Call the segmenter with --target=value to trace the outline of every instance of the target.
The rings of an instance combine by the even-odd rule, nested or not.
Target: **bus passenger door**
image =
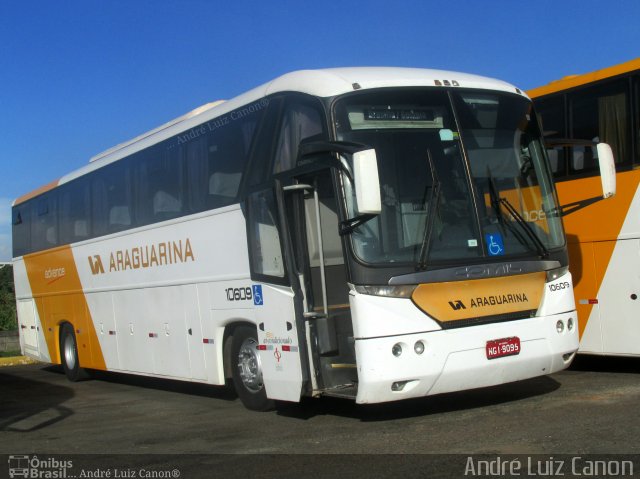
[[[302,316],[308,345],[312,393],[349,397],[355,397],[357,385],[357,374],[346,270],[341,238],[339,232],[338,206],[331,171],[325,170],[314,174],[297,177],[293,185],[285,187],[285,201],[296,273],[303,301]]]
[[[286,226],[282,212],[281,189],[277,187],[255,192],[249,195],[246,204],[252,286],[251,296],[253,300],[258,339],[258,353],[262,369],[262,376],[268,399],[274,399],[298,402],[302,393],[303,383],[304,342],[296,323],[296,297],[291,280],[291,267],[288,259],[286,237],[284,233]]]

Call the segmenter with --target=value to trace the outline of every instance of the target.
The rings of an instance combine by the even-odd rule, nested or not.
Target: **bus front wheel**
[[[65,324],[61,329],[60,334],[60,346],[62,365],[65,374],[69,380],[74,382],[88,378],[88,374],[85,369],[80,367],[77,349],[77,343],[73,327],[69,324]]]
[[[256,329],[248,326],[239,326],[234,331],[232,340],[231,357],[233,372],[233,381],[235,389],[238,395],[245,407],[251,410],[262,411],[266,411],[274,408],[274,401],[267,398],[263,380],[262,367],[257,347],[258,346],[257,333]]]

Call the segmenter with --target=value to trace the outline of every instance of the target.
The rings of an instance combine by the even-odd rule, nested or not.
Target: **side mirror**
[[[357,209],[359,215],[377,215],[381,213],[381,197],[377,161],[375,149],[368,149],[353,153],[353,174],[356,197]]]
[[[603,198],[613,197],[616,192],[616,174],[615,163],[611,146],[605,143],[597,143],[597,152],[602,186]]]
[[[615,163],[611,147],[605,143],[597,143],[587,140],[565,139],[546,139],[546,145],[547,149],[551,149],[559,147],[580,148],[584,149],[589,148],[592,152],[595,146],[599,167],[602,189],[602,198],[605,199],[614,196],[616,192],[616,172]],[[572,161],[574,161],[573,167],[580,171],[584,166],[584,154],[578,150],[574,150]],[[554,157],[550,156],[553,166]]]
[[[299,149],[299,165],[309,161],[319,164],[326,164],[333,167],[337,167],[346,172],[349,178],[353,180],[356,194],[357,211],[358,215],[378,215],[381,211],[381,200],[379,179],[376,154],[375,150],[363,144],[343,141],[319,141],[314,140],[301,142]],[[314,160],[312,156],[322,153],[336,153],[343,155],[351,156],[353,160],[353,170],[346,163],[330,158],[327,163],[327,159]]]

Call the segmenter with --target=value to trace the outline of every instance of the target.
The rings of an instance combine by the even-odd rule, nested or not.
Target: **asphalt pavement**
[[[501,386],[393,403],[363,406],[334,398],[304,399],[300,404],[280,404],[275,411],[260,413],[246,410],[230,389],[199,384],[109,373],[97,373],[95,379],[71,384],[58,368],[39,364],[0,367],[0,454],[8,456],[71,457],[83,464],[111,467],[113,461],[138,464],[161,462],[174,474],[171,464],[178,464],[183,478],[212,467],[222,477],[252,464],[254,477],[299,477],[300,471],[306,471],[306,477],[326,477],[337,470],[354,477],[380,477],[413,471],[419,477],[459,477],[469,470],[468,456],[481,455],[489,461],[499,457],[517,457],[533,459],[588,457],[592,455],[640,454],[640,359],[593,358],[581,357],[570,370],[548,376]],[[314,466],[320,467],[320,476],[311,475]],[[631,477],[640,477],[640,468]],[[432,465],[440,465],[426,475]],[[144,470],[137,468],[136,477]]]

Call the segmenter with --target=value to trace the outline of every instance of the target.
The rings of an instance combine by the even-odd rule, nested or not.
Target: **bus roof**
[[[566,90],[612,77],[640,69],[640,57],[626,62],[595,71],[583,74],[567,76],[561,79],[553,81],[547,85],[542,86],[532,89],[527,92],[530,97],[534,98]]]
[[[88,165],[68,174],[57,180],[20,197],[13,202],[14,206],[35,197],[83,175],[142,150],[245,105],[258,101],[271,94],[282,92],[300,92],[319,97],[330,97],[354,91],[378,88],[420,86],[429,87],[452,85],[470,88],[515,92],[526,95],[514,86],[503,81],[481,76],[449,71],[413,68],[381,67],[350,67],[313,70],[304,70],[288,73],[238,96],[228,101],[218,101],[206,104],[182,116],[134,138],[111,148],[91,158]]]

